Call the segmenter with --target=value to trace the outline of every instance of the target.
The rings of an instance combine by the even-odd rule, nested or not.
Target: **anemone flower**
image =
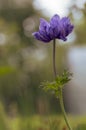
[[[40,21],[39,30],[38,31],[33,33],[33,35],[36,39],[47,43],[47,42],[51,42],[49,41],[56,39],[60,39],[64,41],[68,40],[67,39],[67,36],[71,33],[74,27],[71,23],[69,18],[67,17],[60,18],[60,16],[56,14],[51,18],[50,22],[47,22],[45,19],[41,18],[40,17]]]

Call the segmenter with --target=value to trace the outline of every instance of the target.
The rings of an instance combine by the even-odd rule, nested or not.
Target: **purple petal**
[[[53,37],[54,39],[54,33],[52,28],[50,27],[48,28],[47,29],[47,33],[52,41]]]
[[[70,20],[68,17],[64,17],[61,19],[61,23],[65,31],[65,36],[68,36],[72,31],[74,27],[75,26],[71,25]]]
[[[57,26],[58,23],[59,25],[60,19],[59,14],[58,16],[57,14],[53,16],[50,21],[50,25],[53,26]]]
[[[70,19],[67,17],[63,17],[61,20],[62,23],[66,24],[70,24]]]
[[[34,32],[32,35],[38,40],[45,42],[49,42],[51,40],[46,39],[38,32]]]
[[[39,33],[46,39],[50,41],[51,39],[47,32],[47,31],[49,27],[50,26],[48,22],[42,18],[40,20]]]
[[[54,38],[58,38],[58,37],[60,33],[61,24],[60,23],[60,17],[58,15],[54,15],[51,20],[50,23],[50,25],[53,31],[53,36]]]
[[[47,27],[49,26],[49,23],[45,20],[42,18],[40,18],[40,23],[39,30],[41,30],[45,32]]]

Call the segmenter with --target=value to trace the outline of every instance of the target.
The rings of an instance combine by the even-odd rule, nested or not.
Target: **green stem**
[[[64,108],[63,97],[62,92],[62,88],[60,88],[59,98],[60,102],[60,104],[64,118],[64,119],[69,130],[72,130],[72,128],[71,128],[67,118],[66,113]],[[56,45],[55,38],[53,41],[53,65],[54,75],[56,79],[56,67],[55,58],[55,54],[56,50],[55,52],[56,47],[55,49]]]
[[[72,129],[68,121],[66,113],[64,107],[63,99],[62,88],[60,88],[59,98],[60,102],[60,104],[64,118],[64,119],[69,130],[73,130]]]
[[[56,50],[55,52],[56,47],[56,43],[54,38],[53,43],[53,65],[54,75],[56,79],[56,67],[55,58],[55,54]]]

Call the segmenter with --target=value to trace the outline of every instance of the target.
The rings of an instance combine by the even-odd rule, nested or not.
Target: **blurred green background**
[[[58,130],[62,129],[59,125],[61,121],[63,125],[63,130],[66,130],[65,123],[60,115],[61,113],[58,100],[51,95],[44,92],[40,87],[40,83],[45,80],[53,81],[52,58],[52,43],[47,45],[40,42],[36,40],[32,37],[32,33],[38,29],[39,23],[39,17],[43,17],[49,20],[49,17],[43,15],[41,11],[34,8],[33,4],[33,0],[26,0],[22,1],[18,0],[0,0],[0,130]],[[77,2],[71,0],[71,4],[70,5],[68,14],[74,24],[75,28],[73,33],[71,36],[69,41],[65,44],[57,42],[57,69],[59,74],[62,73],[63,69],[69,67],[67,63],[67,53],[71,47],[77,46],[82,47],[80,46],[85,46],[86,42],[86,2],[83,8],[78,7]],[[75,127],[76,125],[75,121],[81,123],[86,124],[86,118],[82,118],[78,119],[69,116],[73,126]],[[79,125],[76,130],[86,130],[86,125]],[[54,117],[49,129],[48,116],[49,118]],[[51,128],[54,124],[55,128]],[[46,122],[47,126],[44,125]],[[55,125],[58,124],[58,126]]]

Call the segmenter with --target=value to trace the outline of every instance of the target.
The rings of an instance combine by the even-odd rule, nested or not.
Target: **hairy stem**
[[[71,128],[67,118],[66,113],[64,108],[63,97],[62,92],[62,88],[60,88],[59,92],[60,90],[59,96],[60,104],[64,118],[64,119],[69,130],[72,130],[72,128]],[[55,79],[56,77],[56,67],[55,58],[55,54],[56,50],[55,52],[56,47],[56,43],[54,38],[53,43],[53,68]]]

